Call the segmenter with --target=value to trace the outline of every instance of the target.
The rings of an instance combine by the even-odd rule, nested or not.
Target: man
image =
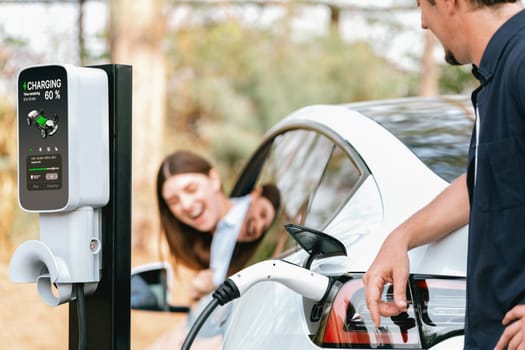
[[[432,31],[440,41],[445,51],[445,59],[450,65],[473,63],[473,74],[480,82],[480,87],[473,92],[472,98],[477,118],[471,142],[467,172],[456,180],[431,202],[390,233],[364,277],[367,304],[376,326],[380,324],[380,316],[392,316],[406,310],[406,287],[409,270],[408,250],[438,240],[463,225],[469,224],[469,246],[467,268],[467,304],[465,326],[465,349],[525,349],[525,245],[522,238],[525,233],[525,102],[525,27],[525,13],[520,0],[417,0],[421,13],[421,27]],[[394,288],[394,301],[389,303],[380,299],[385,283],[392,283]]]
[[[213,236],[211,245],[210,268],[199,272],[191,281],[191,297],[196,300],[213,291],[227,278],[232,269],[230,265],[236,245],[240,244],[237,254],[242,254],[241,250],[247,250],[250,257],[268,229],[274,221],[280,206],[280,194],[278,188],[272,184],[265,184],[256,188],[249,194],[245,196],[231,199],[234,204],[227,214],[220,222]]]

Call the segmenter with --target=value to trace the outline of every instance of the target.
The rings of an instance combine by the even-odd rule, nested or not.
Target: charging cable
[[[272,281],[277,282],[291,289],[306,298],[316,301],[321,301],[328,295],[333,283],[332,279],[326,276],[321,275],[294,264],[281,260],[268,260],[250,266],[231,276],[213,292],[212,299],[203,310],[193,324],[184,341],[181,350],[189,350],[198,333],[209,316],[215,309],[219,305],[224,305],[241,296],[256,283],[264,281]]]
[[[87,318],[85,300],[84,287],[84,283],[76,283],[75,288],[77,309],[79,338],[79,350],[87,350]]]

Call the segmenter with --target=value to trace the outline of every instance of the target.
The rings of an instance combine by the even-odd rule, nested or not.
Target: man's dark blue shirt
[[[472,98],[480,122],[473,133],[469,155],[467,178],[471,208],[467,273],[467,312],[465,334],[465,349],[493,349],[504,329],[501,319],[514,305],[525,303],[525,80],[525,11],[521,11],[499,28],[490,40],[483,54],[479,67],[474,67],[473,73],[480,82],[480,87],[473,92]]]

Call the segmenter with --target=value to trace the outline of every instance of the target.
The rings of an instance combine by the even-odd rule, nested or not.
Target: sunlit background
[[[14,286],[7,280],[7,266],[12,252],[23,240],[38,238],[38,219],[36,215],[22,212],[17,204],[16,163],[16,77],[19,70],[29,65],[60,63],[83,65],[117,63],[133,65],[133,263],[146,261],[157,253],[157,220],[153,185],[157,166],[164,155],[177,148],[191,148],[207,156],[216,165],[224,179],[225,190],[229,191],[233,180],[265,132],[277,121],[296,109],[307,105],[323,103],[333,104],[364,100],[420,95],[469,93],[475,84],[470,75],[470,67],[451,67],[444,64],[442,48],[432,34],[421,29],[415,0],[353,1],[320,0],[302,1],[197,0],[193,1],[154,0],[0,1],[0,246],[0,349],[61,349],[67,347],[67,307],[53,309],[41,304],[34,286]],[[175,320],[165,319],[161,328],[140,324],[143,314],[133,318],[132,343],[134,349],[144,349]]]

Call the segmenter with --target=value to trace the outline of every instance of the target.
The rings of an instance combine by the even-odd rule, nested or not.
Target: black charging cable
[[[235,274],[230,277],[213,292],[211,300],[193,324],[183,344],[181,350],[188,350],[196,337],[197,334],[209,316],[215,309],[219,305],[223,305],[239,297],[255,284],[264,281],[272,281],[280,283],[306,298],[316,301],[324,300],[330,292],[334,279],[330,277],[324,276],[289,262],[281,260],[266,260],[250,266]]]
[[[85,301],[84,286],[82,283],[77,283],[73,286],[75,286],[76,301],[78,320],[79,349],[80,350],[87,350],[88,339],[87,334],[87,318]]]
[[[195,321],[187,335],[181,348],[181,350],[189,350],[202,326],[214,310],[220,305],[224,305],[240,296],[239,290],[235,284],[231,279],[228,279],[220,285],[212,294],[212,299],[206,306]]]

